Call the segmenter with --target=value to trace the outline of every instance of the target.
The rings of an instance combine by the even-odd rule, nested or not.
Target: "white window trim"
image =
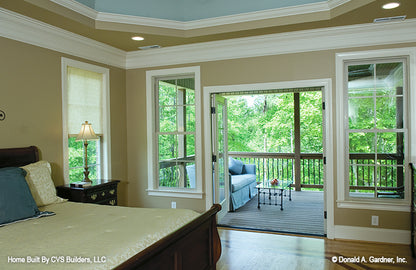
[[[104,90],[102,94],[103,96],[103,135],[102,148],[101,171],[102,179],[111,179],[111,142],[110,119],[110,92],[109,69],[94,65],[70,59],[62,57],[61,60],[61,72],[62,94],[62,110],[63,132],[63,150],[64,182],[69,184],[69,171],[68,138],[68,133],[67,124],[68,120],[67,111],[67,67],[70,66],[103,74],[103,86]],[[81,129],[81,122],[80,127]]]
[[[146,92],[147,114],[147,147],[148,169],[148,195],[155,196],[193,198],[202,199],[203,197],[202,182],[202,161],[201,157],[202,153],[201,132],[201,95],[200,72],[200,66],[193,66],[191,67],[177,68],[157,70],[146,71]],[[193,74],[195,79],[195,117],[196,131],[195,138],[196,146],[195,144],[196,185],[196,189],[178,188],[173,188],[159,187],[158,184],[157,173],[158,165],[156,149],[157,143],[157,139],[154,135],[156,129],[155,112],[155,92],[153,88],[155,84],[155,79],[159,77],[168,76],[177,76],[186,75],[188,74]]]
[[[408,130],[408,148],[410,153],[407,153],[407,161],[416,160],[416,128],[416,110],[415,106],[408,106],[411,104],[416,104],[416,47],[407,47],[409,48],[387,49],[383,50],[363,51],[336,54],[336,110],[337,161],[337,207],[342,208],[379,210],[410,212],[410,173],[408,168],[408,164],[405,164],[405,199],[401,200],[381,199],[351,198],[346,195],[347,190],[346,188],[347,184],[345,180],[345,158],[347,151],[347,147],[345,144],[345,137],[344,124],[348,119],[348,115],[344,114],[345,103],[344,96],[344,79],[345,74],[344,69],[344,65],[346,61],[364,60],[373,60],[383,58],[405,57],[409,60],[407,101],[406,105],[407,109],[404,113],[409,112],[407,116]]]

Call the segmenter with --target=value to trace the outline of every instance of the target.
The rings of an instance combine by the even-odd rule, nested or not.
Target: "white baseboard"
[[[382,242],[387,243],[406,244],[410,244],[411,235],[410,230],[383,229],[377,228],[349,226],[335,225],[335,229],[334,238],[337,239],[358,240],[363,241]]]

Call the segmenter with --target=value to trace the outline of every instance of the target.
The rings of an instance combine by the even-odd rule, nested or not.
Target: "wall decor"
[[[3,121],[5,119],[6,115],[4,111],[0,110],[0,121]]]

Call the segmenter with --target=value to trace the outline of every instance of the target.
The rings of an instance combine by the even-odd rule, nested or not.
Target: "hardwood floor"
[[[330,240],[325,238],[313,237],[303,237],[270,233],[253,232],[220,228],[219,229],[220,236],[222,244],[222,254],[217,266],[217,270],[266,270],[279,269],[286,270],[297,269],[301,270],[346,269],[416,269],[416,260],[412,258],[409,246],[405,245],[336,240]],[[403,259],[400,263],[398,258]],[[392,260],[389,264],[388,260]]]

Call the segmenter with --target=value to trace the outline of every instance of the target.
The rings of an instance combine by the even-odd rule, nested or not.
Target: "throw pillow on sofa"
[[[234,159],[230,157],[229,158],[229,169],[230,173],[234,175],[238,175],[242,173],[244,164],[242,161]]]

